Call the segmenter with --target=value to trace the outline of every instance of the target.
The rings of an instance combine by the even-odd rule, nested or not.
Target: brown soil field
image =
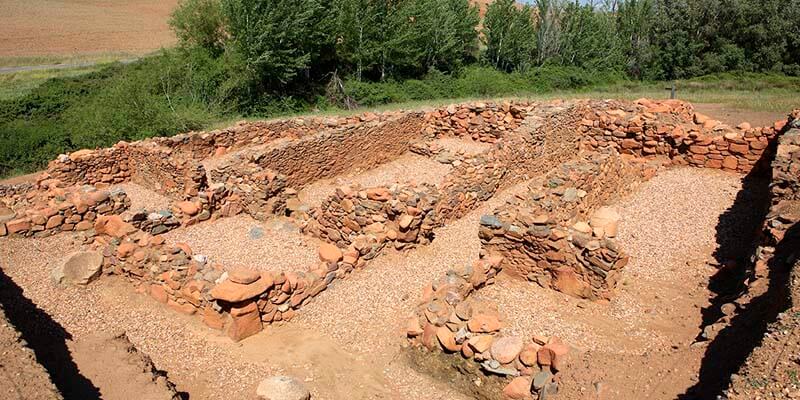
[[[179,1],[176,0],[33,0],[29,1],[0,1],[0,57],[65,56],[117,53],[143,54],[175,43],[175,38],[167,23],[169,15]]]

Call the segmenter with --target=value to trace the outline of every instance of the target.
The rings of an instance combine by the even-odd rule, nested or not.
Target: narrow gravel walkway
[[[320,180],[304,187],[298,194],[301,200],[313,207],[318,206],[326,198],[334,193],[336,188],[343,185],[360,185],[366,188],[384,185],[391,185],[397,183],[438,184],[451,171],[451,166],[436,161],[413,153],[406,153],[398,158],[366,171],[357,171],[331,179]]]
[[[124,190],[131,201],[130,209],[134,211],[145,210],[151,211],[156,211],[170,208],[171,200],[167,197],[152,190],[131,182],[129,182],[113,186],[112,188]]]

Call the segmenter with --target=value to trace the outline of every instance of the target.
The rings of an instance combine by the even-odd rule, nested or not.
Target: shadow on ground
[[[50,317],[45,311],[39,308],[29,299],[25,297],[23,290],[0,268],[0,301],[10,324],[16,328],[28,345],[34,352],[39,363],[46,369],[54,383],[65,399],[84,399],[88,400],[101,398],[99,390],[92,382],[80,373],[77,366],[74,362],[67,346],[66,341],[71,339],[71,335],[57,322]]]
[[[724,398],[723,393],[731,384],[731,375],[737,373],[753,350],[760,345],[769,324],[775,321],[779,313],[786,310],[789,305],[788,283],[790,275],[790,265],[786,262],[787,256],[800,246],[800,226],[794,225],[786,234],[784,240],[776,245],[775,254],[768,266],[766,289],[750,301],[745,308],[738,311],[727,326],[708,345],[700,368],[698,382],[678,398],[682,400],[700,400]],[[771,179],[765,168],[744,178],[743,186],[731,208],[721,215],[717,227],[717,242],[719,246],[714,255],[721,268],[709,281],[709,288],[714,295],[710,306],[703,310],[703,327],[713,323],[723,316],[720,310],[721,305],[732,302],[747,291],[746,281],[754,277],[755,271],[752,259],[761,238],[761,230],[770,205],[769,186]]]

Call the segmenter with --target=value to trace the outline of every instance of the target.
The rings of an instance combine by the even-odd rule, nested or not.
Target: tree
[[[331,35],[331,21],[321,0],[223,0],[223,10],[231,37],[231,51],[235,53],[230,58],[241,65],[242,73],[246,74],[256,93],[289,89],[292,85],[300,83],[306,86],[311,79],[321,76],[331,68],[334,40]]]
[[[484,20],[483,39],[486,46],[485,55],[486,61],[495,68],[505,71],[525,70],[533,65],[536,55],[536,34],[533,9],[528,5],[518,8],[514,0],[497,0],[488,6]]]
[[[217,55],[221,54],[225,46],[226,35],[220,0],[181,0],[168,22],[182,45],[186,47],[201,47]]]
[[[572,66],[589,69],[613,70],[620,69],[622,62],[621,45],[617,34],[615,21],[612,14],[606,10],[590,4],[582,5],[575,3],[570,3],[563,8],[559,38],[559,53],[558,60],[561,65]]]

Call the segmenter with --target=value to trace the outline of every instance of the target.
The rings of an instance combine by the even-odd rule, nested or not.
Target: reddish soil
[[[175,38],[167,23],[170,14],[178,2],[177,0],[138,0],[120,1],[98,0],[31,0],[27,1],[5,1],[0,4],[0,57],[57,56],[96,54],[116,52],[143,54],[175,43]]]

